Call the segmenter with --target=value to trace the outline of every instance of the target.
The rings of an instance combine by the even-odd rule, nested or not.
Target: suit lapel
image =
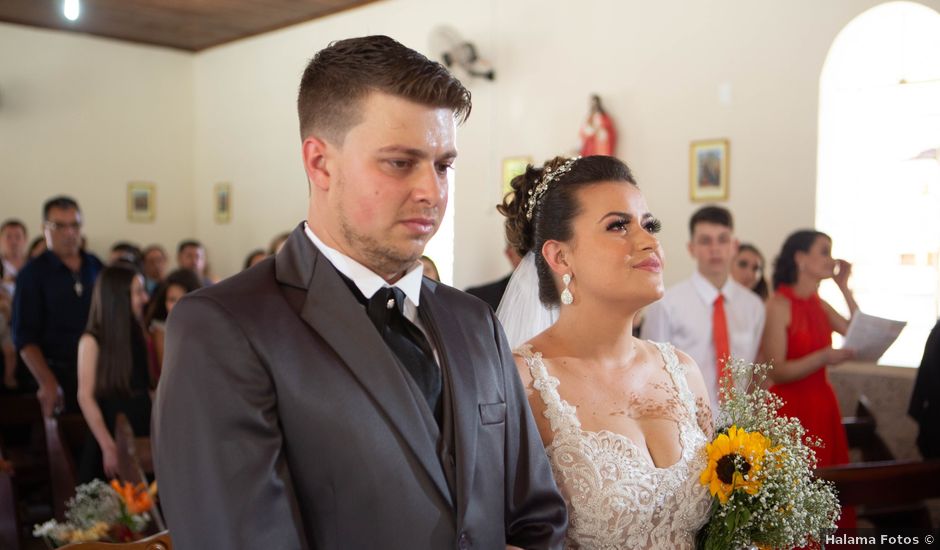
[[[300,317],[321,337],[329,344],[392,423],[412,450],[446,500],[451,501],[450,491],[436,453],[435,443],[421,419],[422,413],[406,380],[394,357],[369,320],[362,306],[352,295],[331,264],[308,239],[301,227],[293,232],[281,253],[276,258],[276,269],[279,282],[293,286],[300,284],[308,290],[300,311]],[[305,268],[313,272],[308,277],[304,277]]]
[[[420,306],[429,321],[429,330],[436,333],[435,342],[441,362],[441,368],[447,370],[453,407],[453,411],[456,453],[458,514],[463,515],[468,508],[475,468],[476,441],[480,422],[479,417],[473,358],[470,354],[471,349],[454,315],[447,313],[435,295],[436,284],[426,279],[422,289]]]

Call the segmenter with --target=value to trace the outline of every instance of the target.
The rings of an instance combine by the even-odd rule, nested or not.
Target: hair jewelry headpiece
[[[553,171],[548,171],[544,172],[539,182],[534,188],[529,190],[529,197],[527,200],[526,216],[527,220],[531,221],[536,206],[538,202],[547,190],[550,183],[564,174],[570,171],[574,163],[582,157],[578,156],[569,159],[564,163]]]

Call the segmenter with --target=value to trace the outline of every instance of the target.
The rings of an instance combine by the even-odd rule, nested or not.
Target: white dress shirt
[[[419,261],[391,286],[380,276],[365,266],[339,251],[326,245],[310,228],[305,221],[304,226],[305,234],[338,271],[352,281],[367,300],[384,287],[398,287],[405,295],[405,302],[403,306],[403,315],[418,327],[425,336],[434,353],[435,362],[439,365],[437,347],[425,328],[418,313],[423,274],[423,264]]]
[[[15,278],[18,272],[16,267],[6,259],[0,259],[2,263],[2,270],[4,278],[5,279],[2,284],[12,298],[15,293],[15,282],[12,282]]]
[[[690,278],[667,289],[664,298],[648,307],[643,320],[641,331],[642,338],[654,341],[671,343],[678,349],[688,354],[699,366],[711,397],[713,412],[717,412],[717,363],[713,337],[712,324],[714,303],[720,291],[696,270]],[[763,332],[765,317],[765,306],[755,293],[736,282],[730,276],[720,290],[724,303],[731,356],[749,361],[755,361]]]

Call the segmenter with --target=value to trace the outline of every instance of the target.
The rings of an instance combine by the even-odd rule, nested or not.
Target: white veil
[[[558,318],[558,307],[546,307],[539,300],[538,278],[533,251],[526,254],[513,273],[497,310],[497,316],[504,329],[510,346],[514,349],[551,326]]]

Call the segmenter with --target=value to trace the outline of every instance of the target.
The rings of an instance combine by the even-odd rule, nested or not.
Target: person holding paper
[[[847,284],[852,266],[846,261],[833,259],[831,255],[831,239],[826,234],[813,230],[800,230],[787,238],[775,263],[773,277],[774,294],[768,302],[763,342],[764,357],[775,365],[768,375],[774,384],[772,390],[785,401],[781,414],[799,418],[809,435],[823,439],[824,447],[816,449],[819,466],[848,463],[847,444],[837,400],[826,374],[826,366],[835,366],[851,358],[854,352],[847,349],[833,349],[831,345],[832,332],[846,333],[849,322],[817,295],[818,286],[823,279],[833,278],[845,297],[851,314],[857,312],[857,305]]]
[[[821,439],[823,445],[815,449],[819,467],[849,463],[848,445],[836,396],[826,374],[826,366],[835,366],[853,357],[850,349],[833,349],[831,340],[833,330],[845,335],[849,322],[818,296],[818,286],[823,279],[833,278],[844,296],[851,316],[859,309],[847,284],[852,266],[844,260],[833,259],[831,255],[832,242],[828,235],[814,230],[799,230],[787,237],[775,262],[773,277],[774,294],[768,301],[763,343],[763,357],[774,364],[768,375],[774,384],[770,389],[784,400],[778,414],[799,419],[810,437]],[[853,509],[844,509],[839,527],[854,528],[855,516]]]

